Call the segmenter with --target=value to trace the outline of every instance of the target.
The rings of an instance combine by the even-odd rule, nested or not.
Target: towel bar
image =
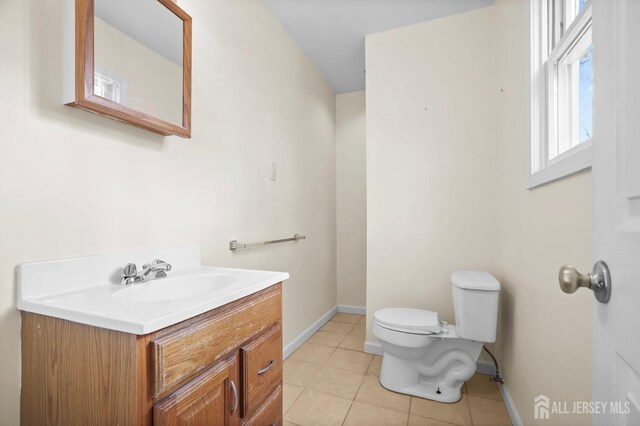
[[[295,234],[294,237],[281,239],[271,240],[253,243],[241,243],[236,240],[229,241],[229,250],[234,251],[241,249],[246,249],[258,247],[268,245],[304,239],[306,239],[306,236],[298,234]]]

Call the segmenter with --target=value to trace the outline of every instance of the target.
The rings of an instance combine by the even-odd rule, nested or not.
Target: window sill
[[[588,141],[573,148],[550,161],[548,165],[542,169],[534,173],[529,174],[527,182],[526,189],[530,190],[561,179],[590,168],[591,166],[592,141]]]

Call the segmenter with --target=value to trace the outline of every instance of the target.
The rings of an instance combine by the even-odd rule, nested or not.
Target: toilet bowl
[[[476,372],[476,363],[484,344],[495,341],[497,318],[498,296],[501,284],[491,275],[483,271],[456,271],[451,277],[454,307],[457,326],[441,320],[436,312],[421,309],[403,308],[387,308],[375,311],[372,332],[379,340],[383,350],[383,357],[380,379],[382,386],[393,391],[443,402],[457,402],[461,397],[461,385]]]

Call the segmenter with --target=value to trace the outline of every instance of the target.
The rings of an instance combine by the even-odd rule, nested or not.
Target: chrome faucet
[[[135,264],[131,263],[124,266],[121,273],[121,285],[128,285],[136,283],[165,277],[167,276],[166,272],[171,271],[172,268],[170,264],[159,259],[157,259],[149,264],[145,264],[142,266],[143,270],[139,273]]]

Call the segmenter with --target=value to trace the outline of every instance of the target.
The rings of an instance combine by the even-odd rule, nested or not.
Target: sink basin
[[[144,283],[132,285],[117,291],[112,295],[112,299],[118,302],[132,304],[164,302],[190,298],[200,296],[221,290],[235,283],[237,280],[234,276],[219,274],[205,274],[153,280]]]

